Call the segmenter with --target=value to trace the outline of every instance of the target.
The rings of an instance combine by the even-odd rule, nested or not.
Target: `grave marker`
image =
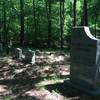
[[[30,62],[31,64],[35,64],[35,51],[33,51],[29,49],[29,50],[26,51],[25,56],[25,60],[24,58],[25,62]]]
[[[20,60],[22,61],[25,57],[25,55],[23,55],[22,50],[21,48],[16,48],[15,51],[15,57]]]
[[[98,86],[99,83],[100,85],[100,40],[94,37],[90,32],[88,27],[74,27],[73,30],[71,37],[71,57],[70,74],[70,83],[72,86],[85,91],[86,92],[94,94],[100,94],[100,90]]]

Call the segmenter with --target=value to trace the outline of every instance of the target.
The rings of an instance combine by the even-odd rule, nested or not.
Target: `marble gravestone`
[[[71,50],[70,54],[71,56],[70,73],[70,82],[74,87],[79,88],[82,90],[86,91],[84,92],[94,91],[96,92],[90,92],[96,94],[99,89],[98,85],[100,85],[100,40],[94,37],[90,32],[89,28],[84,26],[80,26],[78,27],[74,27],[72,31],[71,38]],[[99,93],[97,94],[100,94],[100,90]]]

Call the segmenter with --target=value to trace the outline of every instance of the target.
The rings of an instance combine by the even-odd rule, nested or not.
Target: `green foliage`
[[[7,30],[6,32],[8,37],[9,37],[7,41],[9,41],[10,37],[13,37],[14,42],[15,41],[19,41],[20,29],[20,0],[1,0],[0,3],[0,38],[2,38],[4,33],[3,34],[4,30],[3,28],[4,20],[4,8],[3,3],[5,2],[6,20],[6,26]],[[46,2],[48,0],[34,0],[35,2],[35,11],[36,15],[35,20],[36,18],[37,39],[38,43],[43,44],[44,44],[47,42],[48,30],[48,19],[47,15]],[[33,0],[24,0],[24,18],[25,32],[24,30],[25,36],[25,41],[27,41],[29,42],[33,40],[35,32],[34,34],[34,30],[33,9]],[[52,41],[53,43],[60,42],[60,5],[59,0],[52,0],[51,7],[51,27],[52,32],[51,33]],[[89,0],[88,3],[88,9],[89,21],[89,25],[91,28],[93,33],[97,32],[96,33],[98,36],[100,33],[100,0]],[[64,0],[64,36],[62,37],[66,37],[66,36],[71,34],[72,25],[73,17],[73,0]],[[77,8],[76,6],[77,14],[77,25],[80,25],[81,21],[82,14],[83,10],[83,0],[77,0]]]

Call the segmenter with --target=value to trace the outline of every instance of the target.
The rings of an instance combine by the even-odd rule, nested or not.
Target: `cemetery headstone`
[[[29,50],[26,51],[25,55],[25,59],[23,59],[27,62],[30,62],[31,64],[35,64],[35,51],[33,51],[29,49]]]
[[[12,52],[12,44],[13,46],[12,41],[11,39],[7,45],[7,50],[6,51],[8,55],[9,53],[9,56]]]
[[[74,27],[73,30],[71,37],[71,51],[70,53],[71,57],[70,74],[70,82],[74,85],[72,86],[76,86],[78,89],[78,87],[88,92],[89,91],[94,91],[96,92],[91,92],[96,94],[98,90],[99,95],[100,94],[100,90],[98,85],[100,85],[100,40],[94,37],[90,32],[89,28],[87,27],[83,27],[79,26],[81,27]]]
[[[25,57],[25,55],[23,55],[22,50],[21,48],[16,48],[15,51],[15,57],[20,60],[23,60]]]

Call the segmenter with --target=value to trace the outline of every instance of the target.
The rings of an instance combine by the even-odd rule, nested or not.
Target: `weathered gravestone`
[[[100,86],[100,40],[95,38],[95,36],[94,38],[90,32],[88,27],[74,27],[73,30],[71,37],[71,58],[70,75],[70,83],[72,86],[85,91],[85,92],[95,94],[100,94],[100,90],[98,86],[99,84]]]
[[[12,45],[12,40],[10,38],[10,41],[8,45],[7,52],[9,54],[13,53],[12,52],[12,48],[13,44]]]
[[[28,50],[24,53],[25,57],[24,61],[26,62],[30,62],[31,64],[35,64],[35,51],[33,51],[29,49],[30,50]]]
[[[22,61],[25,57],[25,55],[23,55],[22,50],[21,48],[16,48],[14,53],[15,57],[16,58]]]
[[[23,48],[23,50],[20,48],[16,48],[14,51],[13,56],[14,54],[14,58],[15,58],[26,63],[36,64],[35,63],[35,51],[29,50],[31,49],[25,50]]]

